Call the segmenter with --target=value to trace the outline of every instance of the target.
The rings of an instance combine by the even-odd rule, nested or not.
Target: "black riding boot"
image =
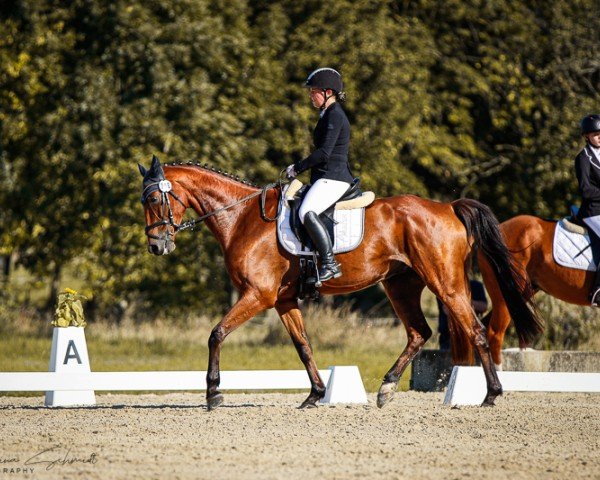
[[[340,266],[335,260],[331,240],[326,228],[321,221],[315,212],[309,211],[304,218],[304,225],[316,248],[321,258],[321,266],[319,270],[319,278],[321,282],[334,278],[340,277],[342,274]]]

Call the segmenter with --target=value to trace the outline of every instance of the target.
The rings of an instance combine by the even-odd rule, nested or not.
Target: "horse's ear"
[[[155,155],[153,155],[152,159],[152,163],[151,168],[156,168],[160,166],[160,162],[157,156]]]
[[[145,167],[139,163],[138,162],[138,167],[141,175],[142,175],[144,178],[147,172],[147,171]]]

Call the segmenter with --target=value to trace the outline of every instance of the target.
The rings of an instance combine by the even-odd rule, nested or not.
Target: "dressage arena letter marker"
[[[83,327],[55,327],[53,333],[52,346],[49,367],[49,372],[72,373],[88,373],[91,371],[85,336],[85,332]],[[53,406],[92,405],[96,404],[95,394],[93,390],[63,390],[61,391],[47,391],[45,398],[45,406]]]

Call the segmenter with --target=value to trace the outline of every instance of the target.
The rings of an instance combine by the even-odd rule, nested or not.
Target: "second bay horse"
[[[406,328],[408,340],[406,347],[384,377],[376,400],[379,407],[389,402],[405,369],[432,334],[420,306],[421,294],[426,285],[449,309],[454,361],[465,362],[464,352],[473,348],[479,353],[488,388],[482,405],[493,405],[502,388],[492,361],[484,328],[475,315],[471,305],[467,269],[475,246],[487,257],[522,340],[527,342],[540,331],[540,323],[525,298],[529,298],[526,282],[512,266],[510,254],[502,240],[497,221],[487,206],[473,200],[463,199],[446,204],[408,195],[375,200],[365,211],[365,238],[357,249],[337,256],[343,267],[343,276],[325,283],[320,293],[337,295],[356,291],[381,282],[396,313]],[[266,309],[275,308],[290,336],[310,378],[311,391],[300,407],[314,406],[325,394],[325,386],[319,375],[297,300],[299,269],[297,258],[285,251],[278,243],[275,223],[271,221],[277,214],[281,190],[279,186],[261,189],[209,168],[191,164],[171,164],[163,167],[155,156],[150,169],[138,165],[144,178],[142,200],[144,207],[149,251],[158,256],[174,251],[176,233],[188,227],[189,223],[180,223],[186,209],[191,208],[200,216],[194,223],[204,221],[220,245],[231,281],[239,293],[239,299],[210,333],[207,375],[207,406],[210,411],[222,404],[223,396],[218,389],[220,381],[220,354],[224,339],[242,324]]]
[[[595,273],[561,266],[553,259],[553,240],[557,222],[528,215],[519,215],[500,224],[502,234],[518,268],[528,278],[533,290],[526,295],[532,295],[541,290],[556,298],[572,304],[590,306],[588,296],[591,289]],[[510,323],[510,315],[508,306],[502,295],[493,270],[485,258],[479,255],[479,263],[485,286],[492,303],[492,309],[484,320],[488,327],[488,339],[494,363],[501,370],[501,351],[505,333]],[[520,345],[523,349],[529,343],[520,341]]]

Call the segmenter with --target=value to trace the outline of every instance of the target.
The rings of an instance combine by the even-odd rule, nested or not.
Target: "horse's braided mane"
[[[189,161],[184,163],[185,162],[177,162],[173,161],[175,162],[164,164],[170,166],[187,166],[198,167],[221,175],[241,183],[254,187],[259,188],[259,186],[255,183],[246,179],[241,178],[237,175],[232,174],[209,165],[207,163],[203,164],[196,162]]]

